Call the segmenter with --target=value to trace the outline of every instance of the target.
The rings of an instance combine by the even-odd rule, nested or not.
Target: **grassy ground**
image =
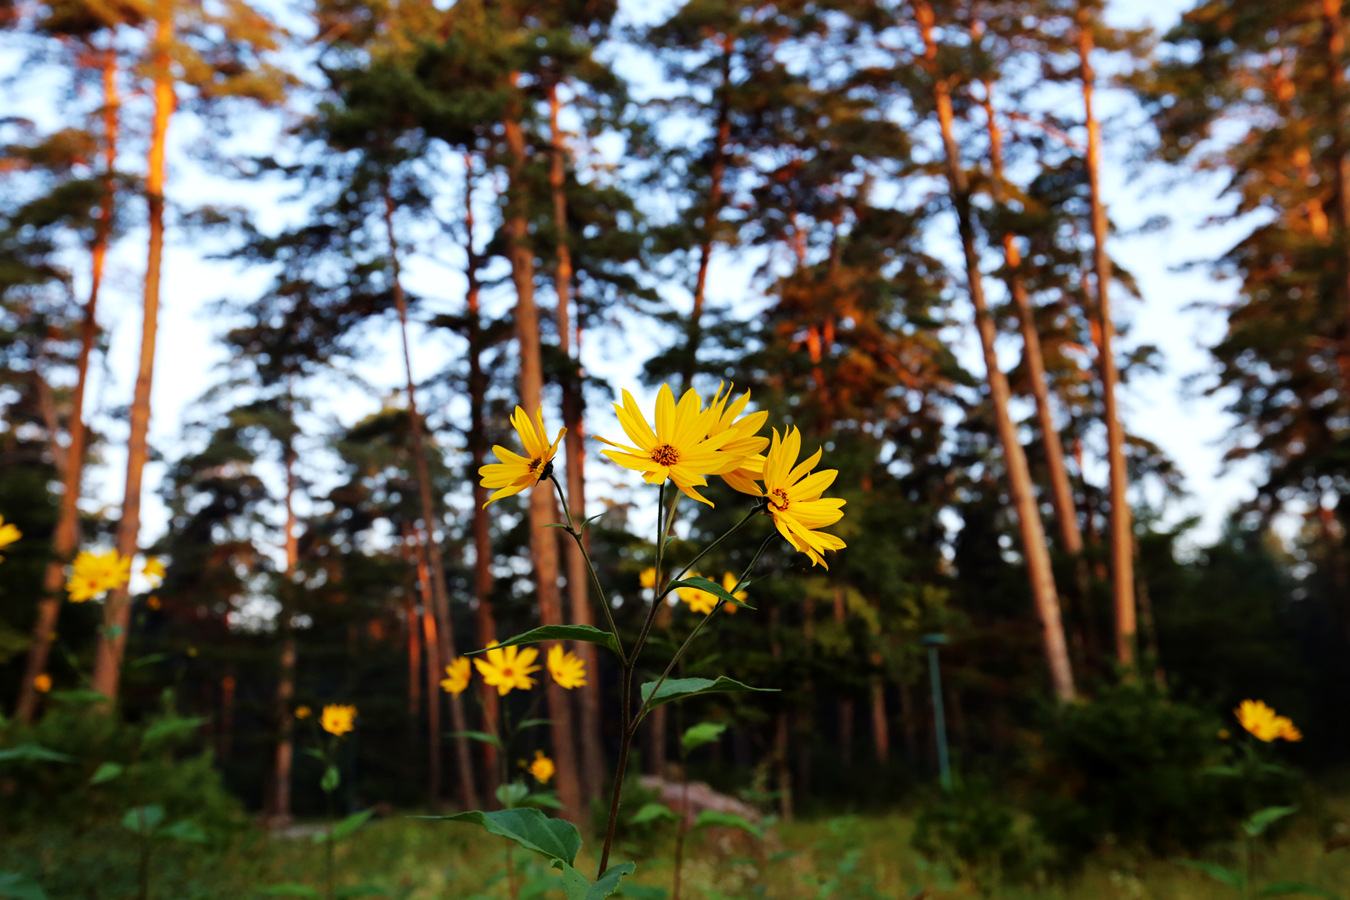
[[[981,896],[968,881],[955,880],[926,863],[909,848],[912,820],[900,815],[829,819],[780,825],[765,847],[736,832],[692,838],[684,870],[686,900],[808,900],[924,897],[945,900]],[[339,887],[369,886],[364,896],[406,900],[504,900],[510,896],[505,842],[482,834],[469,825],[396,818],[374,822],[339,846],[336,857]],[[153,849],[151,895],[159,900],[241,900],[286,894],[267,890],[288,883],[324,887],[324,850],[306,837],[277,838],[250,832],[211,852],[168,843]],[[138,848],[115,826],[93,828],[80,833],[29,830],[0,842],[0,872],[18,869],[38,878],[53,900],[119,900],[138,896]],[[1068,882],[999,890],[992,895],[1013,900],[1080,898],[1087,900],[1207,900],[1240,896],[1237,892],[1171,860],[1108,860],[1101,856]],[[1308,823],[1263,852],[1256,882],[1299,881],[1350,900],[1350,849],[1326,853],[1322,839]],[[622,858],[638,858],[639,868],[629,898],[656,900],[672,884],[671,832],[647,834],[642,845],[624,846]],[[561,896],[556,876],[519,848],[512,855],[512,872],[520,899]],[[1332,805],[1332,818],[1350,823],[1350,799]],[[595,865],[583,847],[583,871]]]

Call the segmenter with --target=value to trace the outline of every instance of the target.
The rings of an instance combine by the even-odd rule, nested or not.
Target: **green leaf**
[[[656,802],[650,802],[644,804],[630,820],[630,825],[636,825],[654,821],[675,821],[680,817],[667,806]]]
[[[1215,880],[1235,890],[1242,890],[1245,884],[1245,877],[1241,874],[1219,864],[1207,861],[1189,860],[1179,860],[1177,864],[1205,873]]]
[[[326,769],[321,779],[320,786],[322,791],[326,793],[330,793],[336,789],[340,784],[340,774],[338,768],[334,765],[330,764]]]
[[[183,820],[174,823],[160,831],[160,836],[173,840],[186,843],[198,843],[203,844],[208,843],[208,837],[205,831],[190,821]]]
[[[461,737],[485,743],[490,744],[500,749],[502,746],[500,739],[495,735],[486,732],[469,730],[449,733],[448,736],[452,738],[457,738]]]
[[[1241,825],[1248,836],[1254,838],[1260,836],[1275,822],[1292,814],[1297,811],[1297,807],[1289,806],[1281,806],[1262,809],[1255,813]]]
[[[1202,775],[1208,775],[1220,777],[1239,777],[1242,773],[1238,767],[1229,765],[1214,765],[1205,768],[1201,772]]]
[[[138,669],[149,666],[168,658],[168,654],[164,653],[155,653],[142,656],[130,661],[127,665],[128,670]]]
[[[495,793],[495,797],[502,806],[508,808],[517,806],[520,800],[529,795],[529,788],[521,782],[513,781],[499,786]]]
[[[535,807],[560,810],[566,808],[558,798],[555,792],[538,792],[536,793],[530,793],[519,801],[520,805],[536,806]]]
[[[368,809],[348,816],[336,823],[332,829],[331,839],[336,842],[348,837],[369,820],[374,814],[374,809]],[[330,836],[326,834],[315,835],[315,843],[325,843]]]
[[[743,601],[737,600],[734,595],[719,584],[701,576],[694,576],[670,584],[667,591],[672,591],[678,588],[685,587],[696,589],[715,595],[724,602],[750,609],[755,609]],[[737,585],[738,589],[743,589],[744,585]]]
[[[531,718],[523,721],[516,726],[516,731],[522,731],[530,728],[553,724],[551,719],[535,718]]]
[[[322,896],[319,890],[302,884],[291,883],[276,885],[259,889],[259,893],[268,896],[285,896],[309,898],[316,900],[321,900]]]
[[[561,868],[563,887],[567,900],[603,900],[618,890],[622,877],[632,873],[636,867],[632,862],[623,863],[612,867],[605,872],[598,881],[592,882],[571,865],[554,862],[555,867]]]
[[[1273,882],[1264,886],[1257,891],[1258,896],[1265,897],[1292,896],[1291,895],[1320,897],[1329,900],[1340,900],[1339,895],[1315,886],[1294,882]]]
[[[74,757],[54,751],[36,744],[21,744],[9,749],[0,750],[0,762],[18,761],[74,762]]]
[[[100,692],[87,689],[70,690],[52,691],[47,696],[52,700],[66,703],[91,705],[108,702],[108,697]]]
[[[576,828],[566,821],[549,817],[535,808],[520,808],[487,812],[473,811],[433,818],[477,824],[489,832],[512,840],[521,846],[553,860],[559,859],[571,866],[581,845],[581,838]]]
[[[751,823],[738,814],[708,809],[700,812],[695,821],[693,828],[710,827],[731,827],[743,830],[758,838],[763,838],[763,832],[761,828]]]
[[[113,762],[104,762],[98,768],[88,781],[89,785],[95,785],[110,781],[118,777],[123,773],[124,769],[120,764]]]
[[[164,810],[162,806],[156,805],[147,805],[130,809],[124,815],[121,821],[123,827],[139,835],[147,836],[155,830],[164,817]]]
[[[616,896],[632,900],[666,900],[670,893],[663,887],[650,885],[624,884]]]
[[[688,697],[706,694],[745,691],[768,692],[776,692],[777,689],[754,688],[724,676],[720,676],[714,680],[694,677],[690,678],[668,679],[660,685],[660,689],[652,696],[658,682],[648,682],[641,685],[640,693],[645,704],[651,696],[647,709],[648,712],[658,706]]]
[[[387,897],[390,893],[387,889],[371,884],[362,884],[335,890],[335,896],[341,900],[355,900],[355,898],[374,898]]]
[[[597,644],[606,647],[622,660],[622,655],[617,638],[610,632],[587,625],[549,625],[536,628],[510,638],[495,646],[506,647],[555,640],[572,640]],[[482,653],[491,648],[484,648],[479,650],[471,651],[469,655]]]
[[[682,745],[686,754],[697,748],[710,743],[716,742],[727,728],[726,723],[703,722],[688,728],[682,737]]]
[[[321,762],[327,762],[327,755],[321,750],[314,748],[305,749],[305,754]]]
[[[0,896],[10,900],[48,900],[48,896],[39,884],[23,874],[14,872],[0,872]]]
[[[206,722],[206,718],[199,717],[185,718],[176,717],[158,721],[147,728],[142,737],[142,746],[149,746],[164,739],[193,731]]]

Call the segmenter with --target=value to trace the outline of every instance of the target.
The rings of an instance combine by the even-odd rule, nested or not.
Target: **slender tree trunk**
[[[285,507],[286,513],[284,582],[281,589],[281,607],[278,613],[278,626],[281,637],[281,646],[275,708],[279,726],[279,733],[274,762],[274,776],[273,819],[278,824],[289,822],[291,817],[290,803],[294,721],[291,710],[294,695],[296,662],[296,645],[291,619],[294,610],[295,574],[298,561],[298,539],[294,506],[296,452],[289,444],[283,453],[286,482]]]
[[[148,435],[159,308],[161,265],[163,251],[167,132],[176,104],[175,86],[170,66],[170,48],[174,37],[171,0],[159,0],[154,41],[154,108],[145,187],[148,206],[149,243],[143,302],[143,327],[139,366],[131,411],[124,496],[117,534],[117,551],[124,557],[134,557],[138,548],[143,470],[148,454]],[[130,617],[129,589],[125,587],[110,593],[105,601],[103,629],[99,640],[92,687],[113,701],[117,698]]]
[[[902,728],[907,754],[911,764],[917,764],[919,757],[918,735],[917,731],[914,704],[911,686],[907,680],[901,678],[898,685],[903,723]]]
[[[234,728],[234,719],[235,697],[237,682],[232,670],[221,678],[221,712],[216,753],[218,762],[224,763],[231,758]]]
[[[1078,14],[1078,47],[1080,56],[1087,137],[1086,164],[1090,193],[1099,340],[1098,353],[1101,371],[1110,478],[1110,507],[1112,574],[1115,611],[1117,660],[1128,670],[1135,666],[1137,628],[1133,565],[1133,532],[1127,495],[1128,477],[1124,452],[1124,436],[1116,401],[1118,371],[1113,349],[1115,330],[1109,299],[1111,264],[1106,250],[1107,218],[1099,187],[1100,149],[1100,128],[1093,111],[1095,77],[1091,64],[1093,41],[1089,9],[1080,3]]]
[[[1034,599],[1043,630],[1043,639],[1054,692],[1061,702],[1072,701],[1075,692],[1072,673],[1047,544],[1032,485],[1028,464],[1009,412],[1010,391],[1005,375],[999,367],[995,349],[996,328],[985,301],[967,183],[954,134],[954,116],[949,86],[937,68],[937,48],[932,32],[935,18],[928,0],[916,0],[915,9],[925,46],[925,65],[931,79],[945,153],[948,182],[957,214],[969,289],[986,366],[992,407],[1008,473],[1014,516],[1017,520]]]
[[[427,661],[426,668],[428,703],[428,785],[429,803],[432,809],[439,808],[441,801],[442,764],[442,747],[440,717],[441,705],[436,698],[439,687],[438,680],[441,669],[441,642],[438,630],[428,562],[424,544],[417,539],[414,549],[422,602],[422,627]],[[414,530],[415,539],[419,534]]]
[[[454,658],[454,641],[448,594],[436,525],[437,520],[427,459],[424,426],[418,409],[408,333],[406,296],[402,286],[398,247],[393,220],[393,204],[387,182],[384,186],[385,218],[394,297],[399,319],[410,416],[412,449],[419,492],[420,513],[422,517],[434,608],[436,615],[440,665]],[[452,724],[457,734],[454,740],[456,754],[459,800],[466,809],[478,808],[478,800],[469,741],[463,734],[469,729],[461,696],[449,695]],[[439,703],[437,693],[430,694]],[[439,678],[439,666],[434,671]]]
[[[50,558],[44,576],[43,589],[16,706],[16,717],[26,723],[31,721],[37,697],[34,685],[36,677],[45,671],[61,608],[65,566],[73,558],[79,542],[79,500],[86,452],[87,434],[83,411],[90,357],[98,335],[96,313],[112,226],[115,197],[114,175],[118,142],[120,99],[116,53],[110,49],[105,52],[103,66],[104,184],[91,253],[91,288],[82,316],[76,380],[67,428],[70,440],[63,477],[63,493]]]
[[[568,235],[565,184],[565,149],[558,121],[560,106],[556,84],[550,84],[548,90],[552,145],[550,151],[550,184],[557,237],[555,283],[557,299],[556,321],[563,352],[568,360],[568,370],[562,382],[563,421],[566,427],[565,446],[567,500],[572,520],[579,523],[585,520],[585,485],[584,396],[582,390],[579,340],[574,350],[569,306],[571,301],[573,270]],[[587,684],[577,690],[580,711],[581,787],[585,798],[600,796],[605,786],[605,770],[601,739],[602,735],[599,655],[595,644],[580,642],[575,645],[575,652],[586,662]],[[567,581],[572,622],[579,625],[594,625],[594,612],[591,605],[589,574],[581,547],[574,541],[567,541]],[[576,329],[580,334],[580,310],[578,306]]]
[[[474,238],[475,222],[472,203],[474,169],[472,156],[465,153],[466,191],[467,325],[469,349],[469,375],[470,427],[467,439],[471,470],[475,472],[486,462],[487,452],[485,408],[488,378],[483,368],[484,341],[481,326],[479,269],[482,261],[475,251]],[[491,596],[493,584],[492,568],[493,548],[486,504],[489,495],[487,490],[476,477],[473,481],[473,514],[472,527],[475,551],[474,586],[478,643],[482,648],[497,639],[495,619]],[[496,747],[486,742],[481,742],[482,763],[489,795],[495,795],[499,780],[499,763]],[[485,718],[494,725],[500,721],[500,699],[496,690],[479,681],[479,694]]]
[[[421,711],[422,675],[420,620],[413,567],[406,565],[404,577],[405,610],[408,668],[408,746],[415,746]],[[406,527],[402,536],[406,563],[408,532]]]
[[[522,171],[526,161],[525,141],[518,110],[507,115],[503,126],[511,159],[506,226],[513,279],[516,290],[515,329],[519,346],[521,406],[532,416],[542,405],[543,375],[539,318],[534,296],[534,252],[528,237],[528,199]],[[538,485],[530,491],[528,516],[531,554],[534,561],[541,625],[563,625],[561,597],[558,584],[559,570],[557,541],[550,528],[552,508],[551,485]],[[558,796],[568,816],[576,819],[584,815],[575,746],[572,712],[567,691],[548,678],[547,687]],[[513,75],[513,85],[519,80]]]
[[[871,686],[871,708],[875,755],[878,763],[886,763],[889,757],[890,741],[889,725],[886,711],[884,682],[879,673],[872,677]],[[880,664],[880,657],[874,657],[874,664]]]

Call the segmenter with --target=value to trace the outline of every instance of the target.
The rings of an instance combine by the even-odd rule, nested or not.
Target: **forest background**
[[[719,708],[733,722],[699,774],[727,790],[752,784],[775,813],[894,806],[934,779],[936,731],[921,636],[941,632],[946,705],[958,767],[969,778],[1007,778],[1062,844],[1073,805],[1103,811],[1091,841],[1129,832],[1089,779],[1050,777],[1090,765],[1065,737],[1087,708],[1199,771],[1224,756],[1237,701],[1262,696],[1300,723],[1306,740],[1281,751],[1317,778],[1331,778],[1349,749],[1350,584],[1343,505],[1350,372],[1350,200],[1343,20],[1338,2],[1171,5],[1035,2],[636,5],[108,3],[64,0],[4,7],[5,117],[0,120],[0,514],[22,532],[0,568],[0,686],[22,728],[86,681],[133,724],[153,715],[168,684],[232,794],[273,822],[320,811],[323,797],[296,744],[295,707],[342,701],[362,710],[349,804],[470,805],[495,787],[492,758],[461,736],[472,710],[437,688],[444,660],[540,623],[593,621],[587,587],[566,547],[546,549],[548,501],[484,503],[474,475],[517,402],[570,429],[564,466],[622,627],[634,627],[653,548],[637,485],[586,447],[589,435],[614,433],[618,389],[735,387],[830,453],[849,512],[828,571],[779,553],[752,586],[752,604],[706,639],[735,676],[785,693]],[[548,694],[558,793],[570,817],[602,792],[615,737],[600,711],[613,676],[590,654],[587,690]],[[64,604],[64,567],[80,546],[163,558],[162,586],[140,577],[102,603]],[[661,709],[643,735],[643,770],[665,776],[678,759],[679,714]],[[681,525],[677,554],[727,526],[736,498],[727,490]],[[670,607],[659,626],[672,641],[692,627],[688,606]],[[1197,847],[1204,835],[1150,833],[1144,843]],[[1176,733],[1138,723],[1158,715],[1184,718]],[[746,561],[727,551],[712,575]]]

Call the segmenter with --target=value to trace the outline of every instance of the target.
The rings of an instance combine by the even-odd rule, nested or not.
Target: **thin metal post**
[[[928,648],[930,675],[934,713],[934,726],[938,756],[940,780],[943,789],[949,791],[952,787],[952,781],[946,732],[944,703],[939,669],[938,646],[946,642],[946,636],[941,634],[929,634],[923,636],[922,641]]]

